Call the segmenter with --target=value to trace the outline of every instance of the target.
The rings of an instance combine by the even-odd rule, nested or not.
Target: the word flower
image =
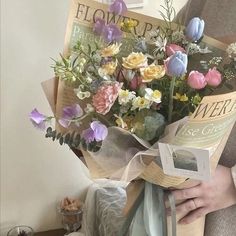
[[[159,79],[163,77],[165,74],[165,67],[161,65],[157,65],[153,64],[145,68],[141,68],[140,70],[142,77],[142,81],[145,82],[150,82],[155,79]]]
[[[122,64],[124,68],[129,69],[138,69],[146,66],[147,64],[147,57],[142,53],[141,52],[139,53],[132,52],[128,57],[124,58],[123,59],[123,64]]]
[[[121,83],[116,82],[112,84],[105,84],[99,88],[97,92],[93,97],[92,101],[94,106],[97,113],[105,115],[106,114],[110,111],[111,108],[118,96],[119,90],[121,89],[122,85]]]

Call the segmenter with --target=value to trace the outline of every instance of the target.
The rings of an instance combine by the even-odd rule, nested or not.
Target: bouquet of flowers
[[[139,151],[146,150],[154,146],[163,134],[167,125],[172,123],[192,114],[200,103],[203,97],[212,94],[224,86],[232,90],[231,82],[235,78],[236,70],[236,49],[235,44],[230,45],[227,50],[228,55],[224,58],[218,55],[201,43],[204,37],[203,33],[205,24],[203,20],[197,17],[193,18],[185,28],[171,22],[175,10],[172,6],[172,0],[166,0],[161,13],[164,21],[160,27],[150,31],[149,36],[139,35],[135,33],[138,22],[125,16],[123,22],[115,23],[106,22],[102,17],[94,18],[93,28],[94,40],[92,45],[77,40],[67,55],[61,55],[59,60],[54,60],[53,68],[56,78],[72,89],[73,93],[77,96],[78,102],[64,107],[60,116],[47,116],[34,109],[30,114],[30,119],[35,126],[41,129],[47,129],[46,136],[54,140],[58,140],[61,145],[66,144],[73,148],[83,150],[92,155],[96,158],[96,154],[105,149],[113,149],[111,145],[123,140],[123,146],[131,135],[142,147],[136,150],[132,150],[132,157]],[[109,7],[108,12],[114,16],[121,16],[126,14],[127,8],[123,0],[115,0]],[[54,130],[49,126],[53,118],[60,129]],[[120,145],[120,149],[114,147],[112,154],[123,155],[118,152],[124,147]],[[101,166],[106,166],[106,160],[102,158]],[[107,157],[111,154],[108,150]],[[124,137],[119,132],[123,132]],[[114,164],[110,163],[110,167]]]
[[[53,67],[57,78],[64,81],[69,86],[73,86],[75,94],[81,102],[70,106],[64,107],[62,117],[45,116],[35,109],[30,113],[30,118],[34,125],[43,130],[49,121],[54,118],[62,126],[76,131],[81,125],[89,127],[80,131],[70,145],[92,151],[98,151],[102,141],[107,137],[108,127],[116,126],[126,130],[151,144],[158,140],[163,133],[165,126],[192,113],[200,102],[203,96],[211,94],[215,90],[224,85],[230,87],[229,81],[235,76],[235,61],[231,59],[230,64],[222,66],[223,58],[217,57],[207,48],[202,49],[199,45],[203,37],[204,21],[196,17],[192,19],[183,31],[178,25],[174,30],[170,20],[171,15],[174,11],[173,7],[169,5],[170,1],[167,1],[166,15],[162,14],[166,23],[166,27],[161,27],[151,32],[148,40],[143,37],[130,34],[136,25],[135,21],[128,19],[119,25],[105,23],[103,19],[97,18],[93,28],[94,34],[99,35],[101,40],[93,49],[90,45],[83,45],[78,41],[68,57],[61,55],[61,59],[56,61]],[[116,0],[109,8],[110,12],[120,15],[125,13],[127,9],[125,3],[121,0]],[[194,57],[194,54],[206,54],[207,52],[211,58],[207,61],[195,61],[195,65],[200,69],[186,70]],[[128,37],[132,40],[133,50],[129,52],[122,51],[122,39]],[[47,131],[47,136],[58,139],[61,144],[68,141],[65,134],[56,136],[50,127]],[[234,44],[228,48],[229,58],[234,59]]]

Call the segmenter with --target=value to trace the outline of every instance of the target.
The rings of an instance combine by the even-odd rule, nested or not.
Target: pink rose
[[[117,83],[106,85],[104,85],[99,88],[97,92],[93,97],[92,101],[93,105],[95,108],[96,112],[97,112],[104,115],[108,113],[118,96],[118,93],[121,88],[123,84],[121,83],[115,82]]]
[[[174,52],[180,51],[185,53],[185,49],[178,45],[174,44],[167,44],[165,50],[166,48],[166,53],[168,57],[169,57],[174,54],[176,53]]]
[[[194,89],[203,89],[207,84],[205,77],[203,74],[197,71],[191,71],[188,77],[187,82],[190,87]]]
[[[220,72],[214,67],[213,69],[209,69],[208,73],[205,76],[206,81],[208,85],[215,87],[217,87],[222,81],[222,77]]]

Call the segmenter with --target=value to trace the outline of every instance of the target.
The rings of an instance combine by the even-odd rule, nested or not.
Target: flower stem
[[[175,85],[176,77],[172,77],[171,80],[169,95],[169,104],[168,119],[168,123],[170,124],[172,120],[173,105],[173,101],[174,89]]]

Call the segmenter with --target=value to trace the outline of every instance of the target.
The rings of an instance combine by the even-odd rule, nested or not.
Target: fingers
[[[200,185],[197,186],[192,188],[191,188],[180,190],[176,190],[172,191],[172,195],[173,194],[176,201],[181,200],[185,200],[195,198],[201,196],[201,192]]]
[[[180,220],[178,223],[181,224],[188,224],[193,222],[199,218],[204,216],[208,213],[206,209],[202,207],[203,208],[199,208],[191,212]]]
[[[196,199],[192,199],[185,201],[186,202],[180,204],[176,206],[176,210],[177,214],[180,214],[184,216],[188,214],[188,213],[204,206],[204,202],[199,198],[194,198]]]

